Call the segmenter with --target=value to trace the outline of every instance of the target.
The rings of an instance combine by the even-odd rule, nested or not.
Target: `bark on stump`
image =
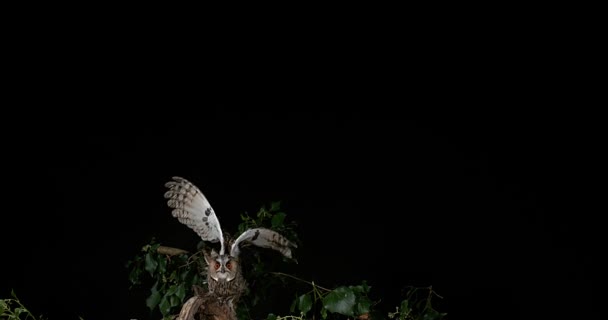
[[[199,287],[195,285],[194,290],[196,294],[185,302],[183,305],[179,315],[175,320],[237,320],[235,312],[224,302],[211,293],[205,292]]]

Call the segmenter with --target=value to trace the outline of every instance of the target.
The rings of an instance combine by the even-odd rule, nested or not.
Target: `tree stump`
[[[186,301],[183,305],[179,315],[175,320],[237,320],[235,311],[226,303],[213,294],[208,292],[204,292],[200,287],[194,286],[195,295]]]

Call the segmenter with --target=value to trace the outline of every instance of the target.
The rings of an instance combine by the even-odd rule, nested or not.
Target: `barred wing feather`
[[[172,215],[184,224],[193,230],[200,236],[202,240],[213,242],[221,242],[221,247],[220,254],[224,254],[224,241],[221,227],[218,219],[213,209],[208,201],[201,191],[193,184],[187,180],[181,177],[172,177],[173,181],[169,181],[165,185],[169,190],[165,192],[164,196],[167,200],[167,205],[172,209]]]
[[[231,256],[238,257],[240,250],[239,244],[247,242],[260,247],[269,248],[279,251],[288,258],[292,258],[291,248],[297,248],[297,245],[291,242],[286,238],[273,230],[262,228],[256,228],[252,229],[249,229],[244,232],[235,240],[230,249]]]

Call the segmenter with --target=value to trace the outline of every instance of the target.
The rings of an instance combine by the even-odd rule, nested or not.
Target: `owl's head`
[[[239,272],[239,262],[236,258],[226,254],[219,255],[214,249],[209,253],[205,252],[204,256],[208,267],[208,274],[213,280],[218,281],[231,281],[236,278]]]

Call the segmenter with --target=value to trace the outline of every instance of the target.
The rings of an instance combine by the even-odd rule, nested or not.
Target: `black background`
[[[240,112],[219,109],[169,110],[162,130],[130,132],[105,130],[106,134],[90,134],[89,130],[70,130],[61,134],[42,133],[30,136],[14,131],[8,135],[4,169],[5,198],[1,226],[3,243],[0,297],[8,297],[12,287],[28,308],[51,319],[147,319],[144,290],[129,291],[128,271],[124,266],[153,235],[166,245],[192,249],[197,243],[196,235],[173,219],[163,197],[165,182],[175,175],[187,178],[200,187],[214,207],[225,230],[237,227],[239,212],[254,212],[269,201],[282,200],[289,218],[298,222],[303,244],[295,253],[300,263],[283,269],[327,287],[368,281],[384,309],[392,311],[406,285],[432,286],[445,299],[436,301],[451,319],[543,318],[594,315],[599,305],[600,212],[588,205],[600,194],[593,186],[597,148],[583,124],[574,123],[566,116],[557,121],[510,111],[462,115],[458,119],[431,109],[427,114],[374,110],[374,98],[362,102],[353,97],[341,104],[364,108],[360,111]],[[252,101],[251,105],[264,105],[264,101]],[[290,101],[272,101],[276,106]]]

